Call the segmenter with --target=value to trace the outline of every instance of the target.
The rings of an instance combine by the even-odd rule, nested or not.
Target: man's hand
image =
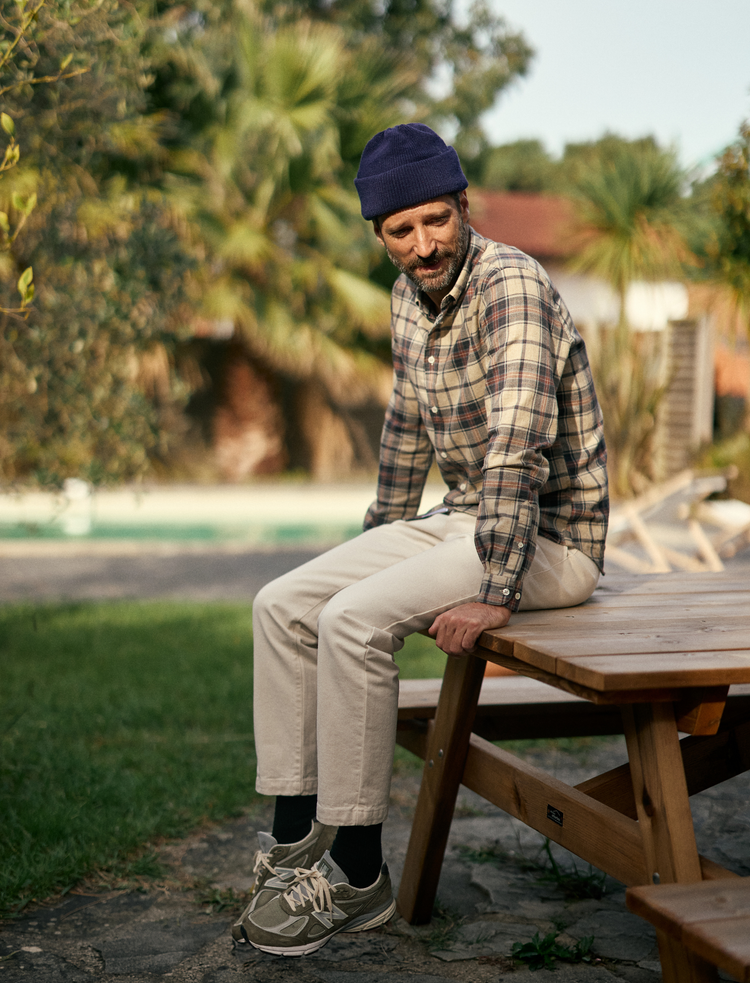
[[[505,627],[512,613],[507,607],[492,605],[480,602],[470,602],[458,606],[439,615],[435,620],[428,632],[436,641],[437,646],[449,655],[461,656],[472,652],[481,633],[486,630]]]

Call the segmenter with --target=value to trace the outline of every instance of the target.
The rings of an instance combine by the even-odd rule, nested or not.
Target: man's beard
[[[407,263],[401,262],[385,247],[390,260],[417,288],[429,292],[449,291],[455,283],[461,269],[468,247],[470,236],[470,225],[459,218],[460,225],[454,250],[449,246],[435,250],[427,259],[417,259]],[[434,275],[423,268],[444,259],[448,258],[448,264],[444,271]]]

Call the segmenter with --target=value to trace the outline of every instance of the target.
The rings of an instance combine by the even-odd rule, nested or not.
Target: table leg
[[[475,656],[448,658],[427,755],[398,897],[399,910],[404,918],[412,924],[425,924],[430,921],[459,785],[462,777],[486,662]]]
[[[623,706],[623,718],[636,806],[642,838],[646,868],[655,883],[699,882],[702,878],[673,706],[669,702]],[[715,969],[661,932],[657,931],[664,983],[713,983],[717,979]]]

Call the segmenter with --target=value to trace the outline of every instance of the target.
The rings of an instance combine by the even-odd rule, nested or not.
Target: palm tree
[[[692,257],[686,243],[682,193],[683,177],[674,154],[643,140],[635,145],[619,142],[608,145],[599,162],[584,170],[576,182],[575,193],[580,224],[577,235],[579,249],[571,269],[599,277],[610,284],[618,296],[618,320],[614,329],[598,331],[589,341],[597,391],[604,415],[613,490],[624,497],[642,488],[645,481],[653,476],[651,441],[657,408],[666,387],[661,356],[661,339],[655,335],[639,337],[632,332],[627,318],[626,299],[629,286],[636,280],[653,281],[678,276]]]
[[[307,21],[277,25],[247,4],[234,8],[230,26],[232,41],[216,107],[216,118],[200,150],[184,149],[175,154],[172,195],[206,250],[210,275],[203,298],[203,312],[213,318],[232,319],[253,355],[272,371],[297,380],[298,386],[310,385],[335,407],[351,406],[383,393],[391,369],[372,349],[388,335],[389,302],[387,293],[368,279],[376,244],[362,220],[353,183],[353,164],[371,133],[401,120],[395,102],[413,82],[412,74],[370,40],[353,51],[346,46],[343,32],[335,26]]]

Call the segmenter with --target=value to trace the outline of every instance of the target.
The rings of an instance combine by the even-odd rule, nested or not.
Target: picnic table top
[[[535,671],[600,694],[718,686],[750,682],[750,580],[740,572],[728,571],[700,574],[673,573],[644,576],[609,574],[588,601],[575,608],[517,612],[505,628],[484,633],[479,642],[483,649],[509,660],[533,676]]]

